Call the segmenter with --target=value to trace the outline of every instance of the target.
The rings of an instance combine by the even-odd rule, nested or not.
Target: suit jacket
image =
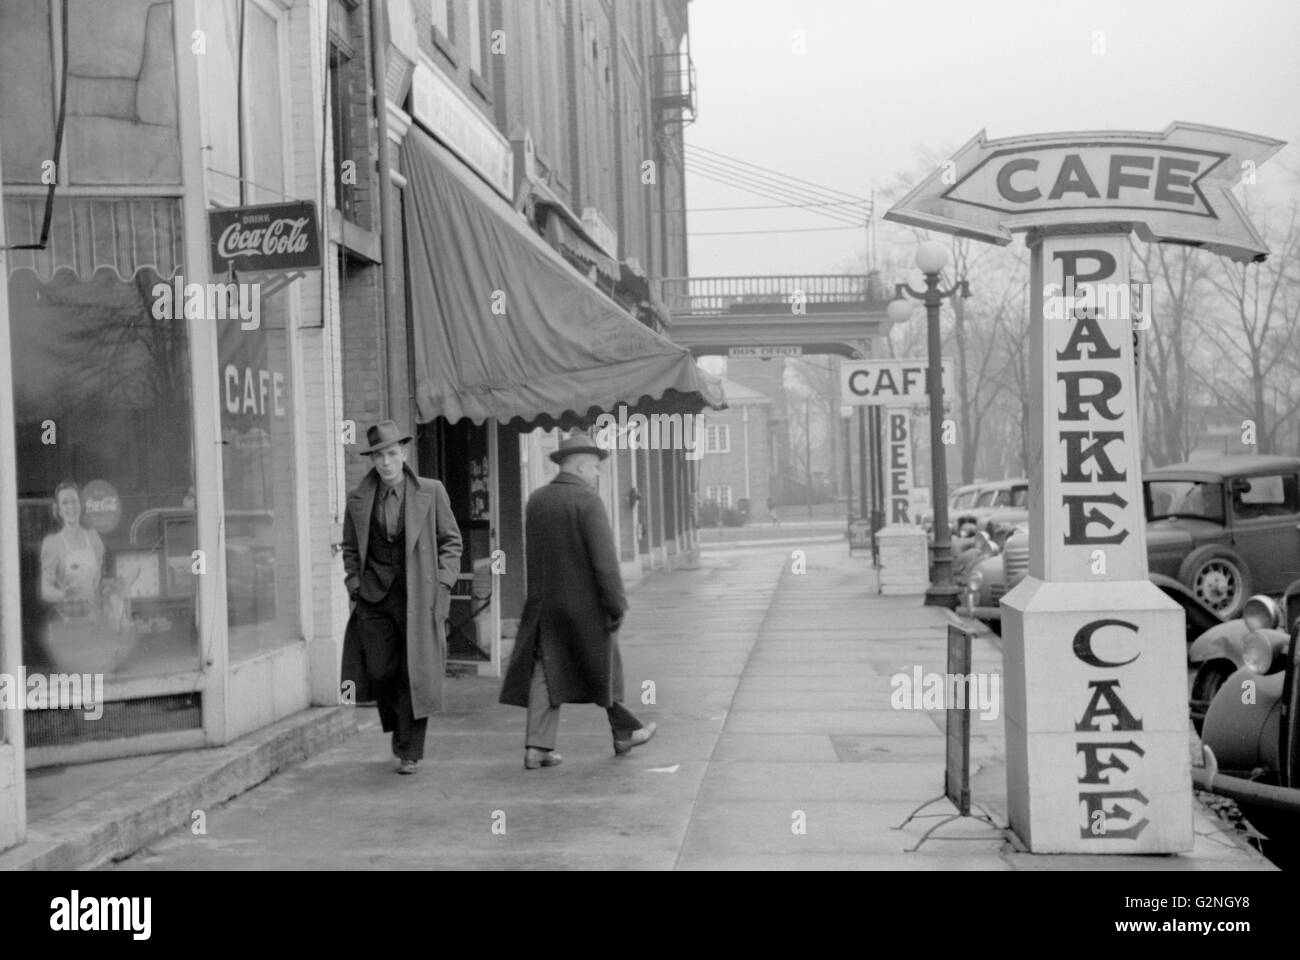
[[[461,536],[444,486],[434,479],[418,477],[406,466],[407,482],[404,514],[407,610],[407,660],[414,717],[422,718],[442,709],[445,668],[445,619],[449,607],[451,590],[460,572]],[[373,468],[348,496],[342,546],[346,585],[351,596],[357,590],[366,559],[371,515],[380,480]],[[350,693],[352,702],[376,699],[362,665],[355,610],[346,627],[341,670],[345,696]]]
[[[627,608],[617,551],[604,505],[598,494],[574,475],[562,473],[531,496],[526,509],[526,561],[527,595],[514,650],[501,691],[500,702],[527,707],[535,645],[540,646],[551,703],[595,703],[605,707],[623,699],[623,671],[616,631]]]

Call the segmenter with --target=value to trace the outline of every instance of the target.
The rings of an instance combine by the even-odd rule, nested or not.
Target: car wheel
[[[1221,686],[1238,667],[1229,660],[1218,659],[1202,664],[1195,675],[1190,694],[1192,721],[1197,735],[1201,735],[1205,714]]]
[[[1252,591],[1249,569],[1240,556],[1230,549],[1216,546],[1205,546],[1194,551],[1185,558],[1180,567],[1179,580],[1205,605],[1227,620],[1238,616]]]

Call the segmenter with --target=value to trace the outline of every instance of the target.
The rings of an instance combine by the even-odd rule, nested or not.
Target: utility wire
[[[752,193],[785,203],[807,203],[807,198],[801,195],[785,193],[776,187],[744,177],[732,170],[714,167],[710,165],[693,163],[688,166],[688,172],[701,173],[734,187],[742,187]],[[809,208],[809,212],[829,217],[834,220],[850,220],[849,212],[837,209]]]
[[[696,207],[688,208],[686,212],[713,212],[759,210],[782,209],[792,209],[827,206],[860,206],[858,201],[836,201],[832,202],[789,204],[753,205],[710,207]]]
[[[863,225],[830,227],[802,228],[769,229],[726,231],[688,231],[689,236],[711,236],[757,234],[779,234],[792,233],[861,230]]]
[[[759,185],[780,193],[783,200],[792,197],[801,203],[812,204],[827,200],[824,196],[809,192],[803,188],[716,161],[710,158],[693,155],[688,158],[688,165],[711,170],[750,184]],[[869,201],[862,200],[852,203],[867,208],[871,206]]]
[[[750,184],[760,185],[781,194],[783,199],[792,197],[800,202],[809,203],[839,199],[815,193],[789,183],[698,155],[692,154],[687,157],[688,168],[692,165],[698,168],[706,168]],[[870,205],[868,201],[859,201],[864,207]]]
[[[857,196],[852,194],[795,177],[743,160],[736,158],[693,144],[688,144],[688,149],[694,152],[702,153],[715,158],[720,162],[726,162],[736,165],[747,167],[762,173],[809,187],[818,192],[834,197],[854,200],[860,202],[867,202],[867,198]]]
[[[806,198],[780,193],[778,189],[761,182],[752,182],[733,171],[700,165],[696,160],[688,164],[687,170],[703,177],[774,200],[788,202],[792,200],[802,203]],[[866,221],[866,214],[860,219],[852,217],[847,212],[809,208],[808,212],[849,225],[864,226]]]

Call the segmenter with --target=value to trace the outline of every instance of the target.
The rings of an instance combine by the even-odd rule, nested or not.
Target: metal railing
[[[674,316],[705,315],[754,312],[771,312],[775,309],[788,308],[800,303],[809,308],[820,307],[816,312],[825,313],[828,307],[843,307],[846,311],[863,309],[869,304],[881,304],[889,298],[877,274],[701,277],[668,277],[655,280],[655,294]]]
[[[652,106],[657,113],[668,111],[683,111],[687,122],[694,120],[696,107],[696,74],[693,62],[688,54],[669,53],[650,56],[653,73],[654,94]]]

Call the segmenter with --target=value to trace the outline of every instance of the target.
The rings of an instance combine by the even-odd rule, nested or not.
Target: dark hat
[[[358,451],[363,455],[369,455],[380,451],[396,443],[404,443],[412,440],[412,435],[404,434],[393,420],[382,420],[370,427],[367,432],[368,447]]]
[[[561,463],[568,456],[580,453],[590,453],[595,454],[602,460],[608,457],[609,451],[600,447],[588,434],[579,432],[562,439],[558,449],[549,454],[550,459],[557,464]]]

